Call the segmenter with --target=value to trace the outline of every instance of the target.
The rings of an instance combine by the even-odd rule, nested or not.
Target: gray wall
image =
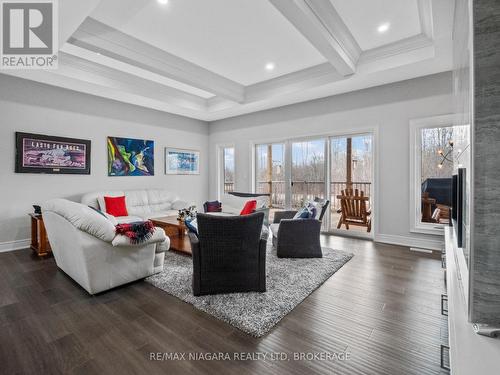
[[[499,232],[500,214],[500,169],[497,156],[500,144],[500,2],[496,0],[473,0],[473,33],[474,51],[473,55],[474,77],[473,165],[474,171],[471,270],[471,321],[500,325],[500,236]]]
[[[410,233],[409,212],[409,119],[452,113],[451,73],[444,73],[435,75],[373,88],[219,121],[208,124],[204,122],[167,114],[11,77],[0,75],[0,109],[2,121],[0,129],[0,143],[4,158],[4,167],[0,172],[2,184],[0,230],[0,249],[12,246],[7,242],[27,239],[29,235],[27,213],[31,211],[31,205],[41,203],[49,198],[62,197],[78,200],[83,193],[96,190],[153,187],[166,188],[178,193],[183,198],[195,201],[199,206],[204,200],[216,197],[217,171],[216,148],[220,143],[234,143],[236,147],[236,189],[251,190],[251,141],[299,137],[314,134],[334,134],[375,128],[378,132],[378,149],[379,207],[377,229],[377,240],[427,247],[439,247],[440,237]],[[14,174],[14,131],[35,132],[88,139],[92,139],[92,174],[88,176]],[[106,135],[154,139],[156,148],[155,177],[107,177]],[[164,160],[163,149],[167,145],[201,150],[201,176],[165,176],[163,169]]]
[[[376,238],[380,240],[426,246],[436,245],[440,237],[410,233],[409,194],[409,119],[419,118],[452,113],[452,89],[451,72],[443,73],[316,100],[214,122],[210,124],[209,150],[210,166],[210,199],[217,198],[217,146],[223,144],[235,144],[236,165],[236,190],[249,192],[252,188],[251,161],[251,141],[259,141],[283,139],[306,136],[313,134],[333,134],[360,131],[369,128],[378,128],[378,152],[379,190],[379,208]]]
[[[83,193],[108,189],[138,189],[152,187],[168,189],[179,194],[181,198],[194,201],[199,205],[206,199],[208,192],[208,125],[204,122],[159,112],[37,83],[0,74],[0,149],[2,155],[0,207],[0,249],[7,249],[18,244],[9,242],[27,239],[29,235],[29,222],[27,214],[32,211],[31,204],[39,204],[50,198],[62,197],[78,200]],[[92,175],[47,175],[14,173],[15,161],[15,131],[20,131],[88,139],[92,140]],[[155,140],[155,177],[107,177],[107,167],[106,136],[120,136]],[[201,176],[168,176],[164,174],[164,149],[167,146],[201,150]]]

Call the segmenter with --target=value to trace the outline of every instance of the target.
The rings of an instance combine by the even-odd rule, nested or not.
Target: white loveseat
[[[136,245],[131,245],[129,239],[115,233],[115,222],[85,205],[63,199],[55,199],[47,202],[42,206],[44,221],[48,236],[57,266],[61,269],[92,295],[136,280],[141,279],[163,270],[164,252],[169,249],[170,243],[169,239],[161,228],[155,228],[153,236],[144,243]]]
[[[211,213],[217,215],[239,215],[241,211],[247,202],[251,200],[256,200],[257,204],[256,211],[264,212],[264,226],[268,227],[269,223],[269,195],[264,195],[241,193],[234,193],[232,194],[224,194],[221,199],[222,211],[217,213]]]
[[[267,208],[269,201],[269,197],[265,195],[245,196],[241,196],[229,194],[224,194],[221,199],[222,209],[222,213],[232,214],[235,215],[239,215],[241,211],[247,202],[251,200],[257,200],[257,209]],[[240,192],[235,194],[241,194]]]
[[[186,208],[190,205],[188,202],[180,200],[177,195],[166,190],[158,189],[146,189],[144,190],[106,191],[88,193],[82,196],[81,203],[87,206],[91,206],[104,212],[106,212],[104,196],[116,197],[121,196],[125,196],[126,205],[129,216],[116,217],[117,222],[122,223],[127,223],[155,218],[165,216],[173,216],[178,214],[178,210]]]

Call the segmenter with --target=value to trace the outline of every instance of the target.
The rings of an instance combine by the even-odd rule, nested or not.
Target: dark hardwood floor
[[[378,244],[361,240],[324,236],[322,240],[325,246],[355,252],[355,257],[288,315],[265,337],[256,339],[141,281],[92,297],[58,269],[53,258],[38,259],[28,250],[0,253],[0,374],[204,374],[440,374],[440,344],[447,342],[447,322],[440,312],[440,295],[444,292],[443,273],[438,257],[412,253],[407,248]],[[269,353],[284,352],[291,358],[294,352],[318,353],[349,352],[349,359],[342,361],[323,360],[207,361],[150,361],[150,353],[162,352],[235,353],[248,352]]]

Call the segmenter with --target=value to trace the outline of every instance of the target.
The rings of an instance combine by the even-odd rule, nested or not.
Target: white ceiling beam
[[[88,50],[72,44],[66,43],[59,51],[93,62],[97,64],[106,66],[110,68],[137,76],[165,86],[171,87],[196,96],[206,99],[214,96],[214,95],[199,89],[154,73],[150,71],[128,64]]]
[[[244,104],[248,104],[265,101],[291,93],[303,91],[349,78],[340,74],[332,67],[330,63],[324,63],[315,66],[251,85],[246,87],[246,100]],[[233,107],[234,103],[219,97],[215,97],[207,100],[209,112],[217,111]]]
[[[421,33],[428,37],[430,39],[434,39],[433,21],[432,0],[418,0],[418,4],[419,20],[421,29]]]
[[[91,18],[87,18],[69,40],[69,43],[135,66],[198,88],[240,103],[244,101],[244,86],[231,80],[169,53],[108,26]]]
[[[78,78],[69,77],[58,73],[58,70],[5,70],[2,74],[8,75],[70,90],[108,99],[165,112],[193,118],[201,120],[205,120],[204,112],[174,105],[174,104],[167,102],[144,97],[133,93],[126,92],[116,89],[83,81]]]
[[[347,78],[339,73],[328,62],[305,69],[251,85],[246,87],[246,103],[270,99],[270,98],[298,91],[306,90],[311,88],[316,87]]]
[[[121,71],[102,65],[60,51],[59,67],[57,72],[62,75],[90,83],[113,89],[172,104],[176,106],[198,110],[206,110],[206,100],[194,95]]]
[[[59,47],[63,46],[71,36],[99,4],[102,0],[63,0],[58,2],[59,24],[58,23],[59,35]]]
[[[59,67],[55,70],[15,70],[5,71],[6,74],[76,91],[82,92],[123,102],[196,118],[207,110],[207,101],[197,96],[142,78],[62,52],[59,52]]]
[[[355,73],[357,61],[361,52],[360,48],[336,11],[329,1],[323,0],[269,0],[282,15],[290,21],[294,26],[333,66],[343,77]]]

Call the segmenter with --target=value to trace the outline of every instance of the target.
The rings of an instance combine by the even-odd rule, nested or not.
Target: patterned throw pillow
[[[190,218],[186,218],[185,221],[186,226],[190,232],[194,233],[194,234],[198,235],[198,229],[197,220],[196,218],[188,217]]]
[[[316,202],[308,202],[307,204],[307,208],[310,213],[310,218],[315,219],[317,218],[318,211],[319,211],[315,203]]]
[[[327,202],[326,200],[317,198],[313,201],[309,201],[307,204],[308,208],[313,212],[313,214],[312,218],[318,219],[319,221],[319,218],[324,207]]]
[[[294,219],[310,219],[312,214],[308,207],[302,207],[295,215],[293,218]]]

